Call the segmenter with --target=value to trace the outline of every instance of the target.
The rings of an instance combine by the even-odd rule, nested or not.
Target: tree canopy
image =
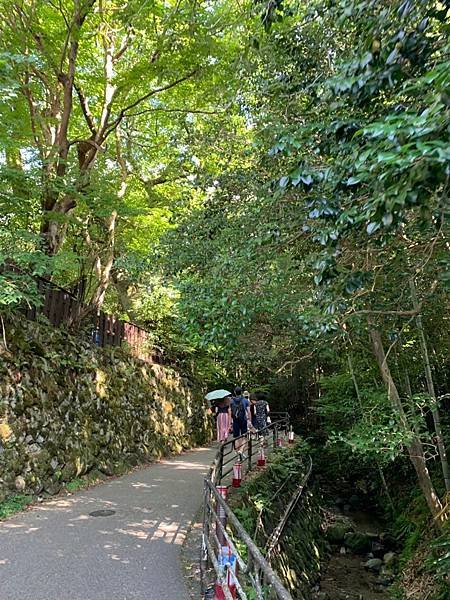
[[[206,381],[244,380],[256,387],[292,382],[306,394],[300,401],[286,396],[294,412],[310,401],[332,439],[382,463],[408,453],[432,514],[441,514],[443,491],[450,492],[450,481],[445,449],[449,439],[448,407],[448,286],[449,282],[448,225],[450,162],[450,73],[449,48],[450,5],[447,1],[355,0],[304,2],[293,0],[173,0],[148,2],[3,0],[0,27],[1,121],[0,262],[19,266],[20,271],[0,271],[0,308],[13,311],[24,302],[38,302],[32,276],[44,275],[65,286],[83,290],[85,302],[135,321],[153,331],[155,342],[167,348]],[[427,466],[440,463],[443,477],[433,479]]]

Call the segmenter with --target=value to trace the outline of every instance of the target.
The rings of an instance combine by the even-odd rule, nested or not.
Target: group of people
[[[217,421],[217,439],[220,443],[226,441],[230,433],[236,438],[250,431],[257,431],[262,430],[267,427],[269,416],[269,405],[264,392],[252,393],[242,390],[241,386],[234,389],[234,395],[226,397],[217,402],[213,409],[216,415]]]

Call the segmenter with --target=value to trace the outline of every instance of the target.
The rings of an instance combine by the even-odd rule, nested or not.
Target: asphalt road
[[[125,476],[71,496],[56,498],[0,523],[0,600],[188,600],[189,596],[183,579],[180,551],[187,529],[201,503],[203,488],[203,478],[215,454],[216,449],[197,449],[172,459],[165,460]],[[115,511],[107,516],[91,516],[92,511]]]

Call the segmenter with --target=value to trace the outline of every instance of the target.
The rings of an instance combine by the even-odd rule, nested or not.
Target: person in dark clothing
[[[242,389],[238,385],[234,391],[234,396],[231,402],[231,412],[233,423],[233,437],[237,438],[247,433],[249,423],[251,426],[250,404],[249,400],[242,395]],[[245,439],[239,439],[235,445],[235,448],[238,453],[242,452],[243,445],[245,444]]]
[[[252,427],[256,429],[256,421],[255,406],[257,401],[257,397],[255,393],[251,393],[250,396],[250,410]]]
[[[267,418],[270,411],[268,402],[267,402],[265,394],[258,394],[254,407],[255,417],[255,429],[260,430],[267,428]]]
[[[217,441],[222,442],[226,441],[230,430],[231,424],[231,407],[230,409],[231,397],[227,397],[217,402],[215,409],[216,416],[217,420]]]

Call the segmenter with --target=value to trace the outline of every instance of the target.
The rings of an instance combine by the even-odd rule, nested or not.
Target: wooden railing
[[[92,343],[99,346],[121,346],[126,343],[132,355],[144,361],[155,363],[164,363],[163,355],[161,351],[151,346],[151,333],[141,327],[99,310],[89,310],[87,305],[80,301],[75,294],[44,278],[36,277],[35,279],[38,295],[41,300],[37,305],[25,306],[23,310],[28,319],[35,320],[41,315],[45,316],[51,325],[57,327],[68,324],[82,336],[87,336]],[[16,267],[3,267],[2,271],[21,272]],[[82,313],[87,313],[83,319],[79,318]]]

